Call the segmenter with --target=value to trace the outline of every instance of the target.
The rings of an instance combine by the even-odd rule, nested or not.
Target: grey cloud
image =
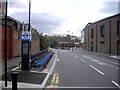
[[[64,20],[58,17],[50,15],[51,14],[45,13],[32,13],[31,16],[31,24],[33,28],[35,28],[41,32],[46,33],[53,33],[56,29],[57,31],[57,28],[61,26],[64,21]],[[28,21],[28,12],[18,12],[14,13],[13,15],[10,15],[14,18],[15,18],[20,21],[24,21],[26,24]]]
[[[114,14],[118,13],[118,2],[105,2],[103,3],[104,7],[104,8],[101,9],[100,12],[109,14],[113,14],[114,12]]]
[[[29,7],[25,5],[25,4],[17,2],[9,2],[8,4],[9,8],[15,8],[22,9],[27,8]]]

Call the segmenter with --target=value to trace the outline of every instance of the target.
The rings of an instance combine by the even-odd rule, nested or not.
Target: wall
[[[117,44],[116,40],[119,39],[120,41],[120,35],[117,35],[117,22],[119,19],[117,18],[120,18],[120,15],[116,15],[116,16],[111,17],[101,20],[90,25],[84,29],[84,41],[85,43],[83,48],[86,50],[90,51],[92,50],[91,46],[91,42],[93,42],[93,50],[94,52],[107,53],[116,54],[117,52]],[[100,26],[103,25],[105,26],[105,36],[103,37],[100,36]],[[93,29],[93,33],[94,31],[93,36],[95,37],[91,38],[91,29]],[[120,50],[119,51],[120,53]]]
[[[13,56],[13,28],[11,27],[7,27],[7,58],[12,58]],[[2,42],[1,45],[2,45],[2,49],[0,49],[1,54],[2,53],[0,57],[0,58],[4,58],[4,45],[5,47],[4,42],[4,29],[5,29],[4,25],[0,25],[0,31],[2,34],[2,39],[0,39],[0,42]]]
[[[32,36],[31,49],[31,53],[34,53],[40,51],[40,37],[37,35],[33,35],[35,36]]]
[[[22,55],[21,54],[21,38],[17,35],[20,35],[18,34],[22,32],[18,31],[14,28],[13,35],[13,55],[14,57]]]

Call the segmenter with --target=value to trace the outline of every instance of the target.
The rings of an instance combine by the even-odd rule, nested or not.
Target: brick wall
[[[84,29],[84,45],[83,47],[85,50],[92,51],[92,47],[93,49],[93,51],[96,52],[105,53],[109,53],[116,54],[117,52],[117,41],[115,40],[119,39],[120,41],[120,35],[117,35],[117,22],[119,19],[117,18],[120,18],[120,15],[115,15],[117,16],[110,17],[99,21],[92,24],[88,26]],[[100,34],[101,26],[104,25],[104,35],[103,38]],[[91,31],[93,28],[93,36],[91,39]],[[119,51],[120,53],[120,50]]]
[[[40,51],[40,38],[37,34],[36,36],[32,36],[31,49],[31,53],[34,53]]]
[[[21,38],[19,36],[20,31],[19,33],[16,29],[14,29],[13,34],[13,56],[15,57],[16,56],[20,56],[21,54]]]

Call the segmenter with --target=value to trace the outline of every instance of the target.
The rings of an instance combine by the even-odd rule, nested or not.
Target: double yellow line
[[[56,84],[58,84],[59,80],[59,75],[57,74],[53,74],[53,77],[51,83]]]
[[[59,79],[59,75],[57,74],[53,74],[53,77],[51,81],[51,85],[50,85],[46,87],[58,87]]]

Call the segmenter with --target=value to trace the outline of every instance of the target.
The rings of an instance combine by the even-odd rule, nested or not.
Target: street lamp
[[[7,87],[7,6],[8,2],[7,4],[8,1],[6,0],[5,5],[5,24],[4,37],[4,63],[5,77],[5,87]]]
[[[73,50],[73,32],[69,31],[67,31],[72,33],[71,39],[72,47],[72,52]]]

